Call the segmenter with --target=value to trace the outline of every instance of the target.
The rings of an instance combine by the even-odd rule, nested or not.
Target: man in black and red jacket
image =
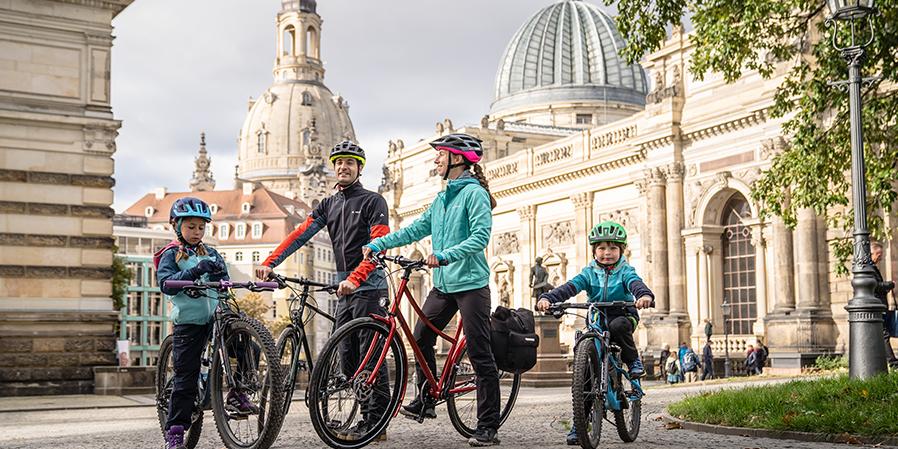
[[[326,226],[334,250],[339,286],[337,292],[339,297],[336,318],[337,328],[356,318],[365,317],[372,313],[387,315],[384,306],[388,299],[388,294],[385,273],[374,264],[362,258],[362,247],[375,238],[389,234],[388,212],[386,201],[380,194],[364,189],[358,179],[365,162],[364,150],[350,141],[342,141],[331,150],[330,155],[338,181],[337,192],[323,200],[302,224],[295,229],[272,253],[256,271],[257,277],[264,280],[274,268],[309,241],[318,232]],[[357,438],[367,433],[369,416],[371,426],[385,411],[390,398],[375,394],[370,400],[363,404],[362,420],[343,436],[348,439]],[[348,346],[340,349],[344,366],[356,367],[360,361],[359,352],[368,349]],[[378,384],[388,382],[385,370],[378,380]],[[383,388],[374,388],[374,391],[390,391],[386,384]]]

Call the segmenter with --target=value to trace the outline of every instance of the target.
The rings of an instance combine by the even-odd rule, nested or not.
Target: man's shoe
[[[497,445],[500,443],[496,429],[488,428],[478,428],[474,435],[468,440],[470,446],[477,447],[481,447]]]
[[[361,439],[369,433],[370,429],[369,424],[364,421],[359,421],[356,425],[350,428],[344,433],[340,435],[343,439],[350,441],[356,441]],[[372,440],[372,442],[387,441],[386,428],[382,433]]]
[[[579,445],[579,439],[576,428],[572,427],[570,432],[567,434],[566,439],[566,444],[569,446],[575,446]]]
[[[643,376],[645,373],[643,364],[640,358],[637,358],[629,364],[629,377],[632,379],[637,379]]]
[[[184,444],[184,427],[179,425],[172,425],[166,432],[166,449],[186,449],[186,446]]]
[[[226,401],[225,410],[240,415],[251,415],[259,413],[259,408],[249,400],[249,398],[245,393],[234,390],[230,390],[227,396]]]
[[[417,398],[407,405],[401,407],[399,411],[402,415],[411,419],[419,420],[421,418],[432,419],[436,418],[435,409],[433,405],[425,404]]]

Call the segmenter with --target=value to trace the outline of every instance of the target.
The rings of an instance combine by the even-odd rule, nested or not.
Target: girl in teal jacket
[[[431,235],[432,252],[426,259],[427,265],[433,268],[434,287],[425,300],[422,310],[427,319],[441,330],[449,323],[457,311],[461,313],[464,333],[467,339],[469,357],[477,375],[478,430],[468,443],[474,446],[487,446],[500,443],[496,432],[499,426],[499,392],[498,371],[491,351],[489,314],[491,308],[489,286],[489,269],[484,252],[490,237],[492,225],[492,209],[495,205],[481,168],[478,163],[484,154],[479,139],[465,134],[450,134],[430,143],[438,153],[435,163],[439,174],[448,180],[445,190],[441,191],[427,210],[409,226],[374,240],[363,249],[363,256],[410,244]],[[418,396],[409,404],[400,408],[400,413],[411,418],[436,418],[433,401],[426,395],[424,385],[425,376],[419,364],[418,369]],[[432,373],[436,373],[434,346],[438,335],[420,321],[415,325],[414,336]]]

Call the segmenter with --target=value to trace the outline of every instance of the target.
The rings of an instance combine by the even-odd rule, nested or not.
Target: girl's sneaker
[[[184,430],[183,426],[177,425],[172,425],[166,432],[166,449],[186,449],[186,446],[184,444]]]
[[[571,430],[566,437],[566,444],[569,446],[575,446],[579,445],[579,439],[578,437],[576,428],[572,426]]]
[[[259,414],[259,408],[251,402],[246,394],[232,389],[229,392],[226,399],[226,410],[230,412],[245,415]]]

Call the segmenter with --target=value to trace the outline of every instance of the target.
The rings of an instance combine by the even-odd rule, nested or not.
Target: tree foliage
[[[257,320],[263,323],[267,323],[267,314],[271,307],[266,304],[261,294],[256,292],[251,292],[235,299],[235,301],[240,311],[244,312],[248,316]]]
[[[125,307],[125,297],[127,293],[127,287],[133,274],[130,268],[126,265],[121,257],[114,256],[111,267],[112,271],[112,278],[111,276],[113,308],[117,311]],[[117,254],[117,247],[112,250]]]
[[[720,72],[728,83],[735,81],[747,70],[755,70],[767,79],[773,77],[778,64],[788,61],[790,68],[776,92],[772,116],[786,118],[783,136],[789,143],[753,187],[753,195],[764,216],[780,215],[788,225],[794,226],[798,208],[814,208],[833,228],[850,230],[852,223],[850,168],[851,162],[848,92],[830,82],[847,79],[847,64],[832,44],[834,29],[826,27],[825,18],[828,12],[822,0],[617,0],[618,26],[628,43],[621,53],[632,63],[659,48],[666,37],[665,27],[678,26],[683,17],[689,17],[695,29],[690,39],[695,44],[690,70],[699,79],[709,72]],[[881,0],[876,3],[880,14],[872,18],[874,37],[862,67],[863,77],[881,76],[863,89],[863,134],[865,146],[868,223],[875,237],[884,238],[887,231],[882,217],[892,211],[898,196],[898,124],[898,0]],[[844,262],[853,250],[847,237],[833,242],[834,253]],[[848,31],[842,26],[838,37],[845,43]]]

